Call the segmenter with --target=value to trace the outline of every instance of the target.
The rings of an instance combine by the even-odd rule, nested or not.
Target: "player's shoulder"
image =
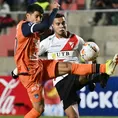
[[[16,25],[20,25],[27,24],[28,26],[32,26],[34,23],[24,20],[22,20]]]
[[[76,36],[78,40],[82,40],[84,39],[80,36],[75,34],[75,36]]]
[[[54,34],[49,36],[48,37],[41,41],[42,42],[50,42],[54,39],[55,35]]]
[[[28,21],[22,20],[17,24],[19,25],[24,23]]]
[[[76,34],[69,32],[71,36],[77,36],[75,37],[79,40],[83,40],[84,39],[80,36]]]
[[[19,26],[23,26],[21,25],[28,22],[24,20],[23,20],[21,20],[17,25],[17,29]]]
[[[55,34],[51,35],[44,39],[40,42],[40,46],[41,45],[49,46],[47,45],[51,44],[52,40],[54,36],[54,35]]]
[[[46,39],[51,41],[52,40],[55,38],[55,34],[51,34],[53,35],[48,36]]]

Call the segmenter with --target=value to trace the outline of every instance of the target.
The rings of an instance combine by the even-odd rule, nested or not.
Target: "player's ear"
[[[26,18],[28,18],[30,14],[28,13],[26,13]]]
[[[52,23],[52,27],[53,29],[53,25]]]

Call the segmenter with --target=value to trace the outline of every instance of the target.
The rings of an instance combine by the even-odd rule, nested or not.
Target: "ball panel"
[[[92,61],[96,59],[97,56],[98,58],[99,52],[99,48],[97,44],[93,42],[86,42],[83,46],[80,52],[81,57],[86,61]]]

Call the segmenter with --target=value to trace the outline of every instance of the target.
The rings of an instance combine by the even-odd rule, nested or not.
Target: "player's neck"
[[[55,34],[55,35],[58,39],[63,38],[68,38],[69,37],[69,33],[67,31],[66,34],[58,35],[60,34]]]

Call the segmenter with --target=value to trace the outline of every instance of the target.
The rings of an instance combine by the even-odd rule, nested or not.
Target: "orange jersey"
[[[37,33],[33,33],[31,34],[27,37],[24,36],[22,30],[22,24],[26,22],[27,21],[22,21],[17,25],[16,38],[17,45],[15,54],[14,58],[15,58],[16,65],[18,69],[18,73],[28,73],[28,70],[27,65],[31,64],[32,66],[34,63],[35,68],[37,64],[38,67],[38,60],[39,44],[39,34]]]

